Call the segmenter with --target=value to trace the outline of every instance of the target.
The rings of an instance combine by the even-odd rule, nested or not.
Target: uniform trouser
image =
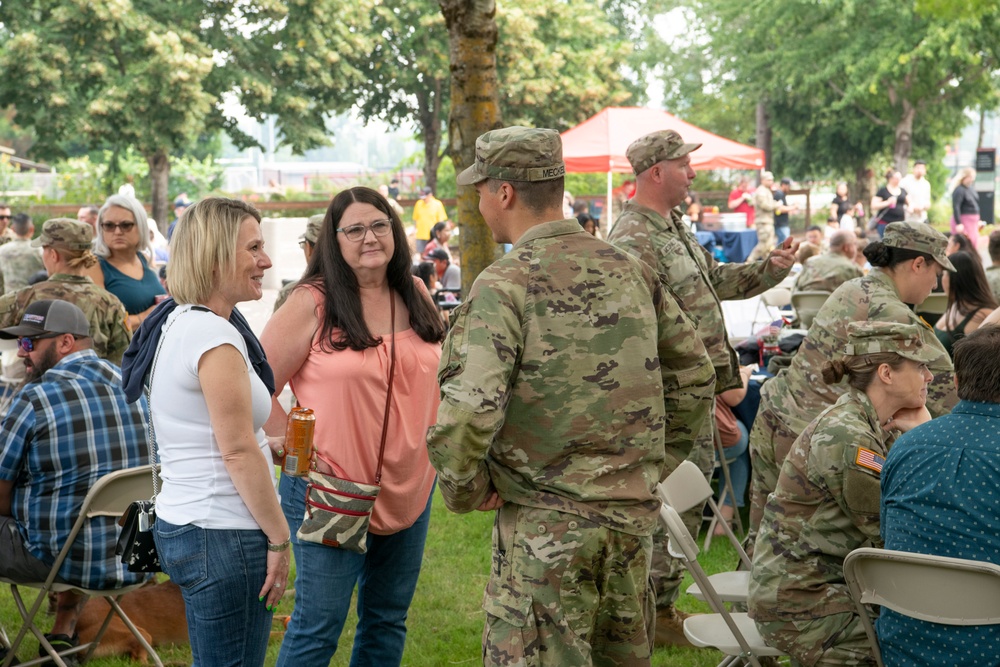
[[[859,617],[852,612],[844,612],[815,619],[757,622],[757,628],[768,645],[783,650],[804,667],[828,667],[871,666],[876,664],[867,635]]]
[[[798,435],[770,408],[762,406],[754,422],[749,441],[751,462],[750,506],[748,535],[745,543],[748,555],[752,555],[756,537],[763,515],[768,496],[775,490],[782,465]]]
[[[492,571],[482,604],[487,617],[483,637],[483,665],[488,666],[523,667],[649,666],[652,650],[653,599],[648,582],[651,537],[626,534],[573,514],[506,503],[497,512],[494,526]]]
[[[749,256],[747,261],[754,261],[766,258],[771,251],[775,248],[775,231],[773,223],[765,222],[756,222],[755,225],[757,233],[758,242]]]
[[[650,575],[656,598],[656,609],[663,609],[671,607],[679,596],[685,570],[683,560],[671,557],[668,551],[668,534],[659,520],[653,535],[653,552]],[[706,421],[707,426],[697,439],[695,445],[686,458],[695,463],[709,480],[713,474],[715,463],[714,436],[714,411],[712,419]],[[681,514],[681,519],[691,534],[697,538],[703,520],[704,502]],[[667,475],[675,469],[679,461],[673,463],[668,455]]]

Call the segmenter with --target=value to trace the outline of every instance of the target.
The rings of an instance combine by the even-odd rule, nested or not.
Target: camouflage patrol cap
[[[46,221],[43,226],[42,233],[30,243],[32,247],[57,246],[75,250],[85,250],[92,247],[93,236],[94,230],[89,224],[68,218],[54,218]]]
[[[645,171],[660,161],[680,158],[701,147],[701,143],[684,143],[680,135],[675,130],[663,130],[648,134],[634,141],[627,149],[626,156],[633,168],[633,172],[637,175]]]
[[[476,141],[476,154],[475,163],[457,175],[456,182],[460,185],[472,185],[487,179],[536,182],[556,179],[565,176],[565,165],[562,158],[562,147],[561,138],[556,130],[513,126],[483,133]]]
[[[947,238],[941,233],[924,223],[914,222],[894,222],[887,225],[882,241],[884,245],[892,247],[917,251],[929,254],[945,269],[951,271],[956,270],[946,255]]]
[[[847,331],[848,342],[845,348],[845,355],[850,356],[890,352],[919,363],[932,364],[938,361],[942,355],[946,354],[942,349],[926,344],[923,339],[920,325],[880,321],[849,322]]]
[[[326,214],[317,214],[309,217],[305,233],[300,236],[300,240],[309,242],[314,245],[317,243],[319,234],[325,215]]]

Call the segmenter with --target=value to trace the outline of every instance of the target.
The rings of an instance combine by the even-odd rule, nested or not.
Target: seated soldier
[[[13,398],[0,430],[0,576],[19,582],[43,582],[68,537],[88,491],[99,478],[111,472],[148,463],[142,406],[126,402],[118,368],[94,354],[87,318],[77,306],[61,300],[39,300],[28,305],[19,325],[0,330],[0,338],[18,340],[18,356],[24,360],[27,383]],[[114,554],[118,535],[115,517],[98,517],[79,536],[58,574],[57,582],[95,589],[111,589],[138,582],[143,575],[128,573]],[[46,636],[57,651],[79,644],[74,629],[86,598],[75,592],[60,593],[52,632]],[[0,662],[6,657],[6,651],[0,647]]]
[[[879,485],[883,461],[898,434],[931,419],[925,407],[927,386],[933,376],[928,369],[945,352],[923,343],[919,325],[890,322],[850,322],[844,358],[826,363],[822,380],[835,384],[848,377],[849,390],[809,424],[794,443],[781,468],[776,487],[767,500],[754,551],[747,607],[765,642],[786,652],[797,662],[808,667],[875,665],[867,637],[848,592],[843,572],[843,560],[852,549],[879,544]]]
[[[887,549],[1000,563],[1000,534],[989,528],[1000,514],[1000,496],[993,491],[1000,476],[1000,364],[1000,328],[987,325],[955,343],[954,358],[959,402],[951,412],[913,430],[899,439],[886,460],[882,480],[881,532]],[[995,664],[1000,638],[1000,625],[948,626],[910,618],[884,608],[876,625],[884,663],[898,666]]]
[[[839,230],[830,239],[828,252],[811,258],[803,264],[802,270],[797,277],[792,292],[809,291],[821,291],[832,292],[843,283],[863,275],[863,270],[854,262],[857,251],[854,233]]]

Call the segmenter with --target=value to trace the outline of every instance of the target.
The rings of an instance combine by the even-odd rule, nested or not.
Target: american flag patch
[[[869,449],[861,447],[857,451],[855,463],[862,467],[881,473],[885,461],[884,457]]]

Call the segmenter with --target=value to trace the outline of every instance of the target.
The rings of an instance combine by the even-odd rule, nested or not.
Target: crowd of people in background
[[[272,268],[256,207],[236,199],[179,197],[165,238],[127,185],[104,202],[40,225],[0,203],[0,338],[15,338],[24,382],[5,416],[0,465],[0,522],[24,539],[0,546],[0,576],[38,576],[49,553],[27,538],[27,517],[41,517],[50,547],[66,532],[53,507],[31,505],[40,484],[70,487],[74,498],[101,473],[150,461],[141,427],[148,424],[162,469],[154,531],[163,569],[182,590],[195,663],[262,665],[274,609],[289,584],[290,553],[296,558],[295,603],[277,664],[327,665],[337,650],[355,593],[358,618],[351,664],[399,665],[406,640],[406,620],[420,572],[436,483],[450,510],[495,512],[492,559],[484,600],[483,664],[512,664],[543,653],[551,664],[649,664],[653,647],[687,644],[679,598],[684,567],[668,550],[654,486],[686,458],[710,480],[719,457],[728,463],[733,490],[720,511],[729,522],[749,496],[751,574],[747,608],[763,638],[805,665],[875,664],[863,626],[844,587],[843,559],[853,548],[879,543],[969,555],[946,540],[915,535],[913,522],[932,523],[930,503],[943,503],[956,526],[971,526],[970,501],[957,493],[924,501],[904,491],[915,470],[930,476],[949,427],[965,439],[999,416],[1000,393],[987,385],[1000,322],[1000,230],[988,236],[989,267],[980,256],[980,211],[973,169],[959,172],[951,197],[950,238],[936,231],[927,165],[918,160],[906,176],[893,168],[868,202],[857,201],[843,182],[819,207],[824,223],[793,231],[793,181],[763,170],[756,187],[741,177],[725,201],[757,235],[747,262],[722,262],[697,241],[707,211],[691,187],[691,153],[701,148],[670,130],[638,138],[626,152],[635,176],[630,196],[602,234],[588,202],[565,191],[560,136],[552,130],[511,127],[479,136],[476,161],[456,181],[474,188],[493,240],[509,249],[464,291],[454,225],[431,187],[423,187],[407,221],[397,184],[348,188],[333,197],[325,213],[309,217],[299,241],[307,269],[283,286],[259,340],[236,305],[263,297],[263,275]],[[286,387],[300,406],[315,407],[315,470],[380,485],[363,551],[355,552],[302,538],[309,479],[273,473],[285,454]],[[737,358],[721,303],[755,297],[784,284],[791,294],[828,293],[795,353],[769,371]],[[87,461],[74,459],[65,441],[50,443],[55,456],[40,462],[24,446],[45,435],[34,425],[60,419],[42,400],[100,414],[119,436],[90,432]],[[993,635],[980,629],[949,634],[889,615],[878,622],[890,648],[903,656],[933,634],[941,665]],[[104,524],[92,570],[59,572],[68,583],[106,573],[107,587],[132,580],[106,551],[114,528]],[[80,600],[67,594],[50,633],[52,646],[72,647]],[[62,457],[89,469],[81,479],[26,474]],[[954,486],[1000,464],[982,453],[985,465],[953,465]],[[936,290],[947,302],[930,324],[915,310]],[[67,394],[62,377],[85,383],[100,400]],[[682,516],[695,536],[702,522],[702,506]],[[747,419],[744,408],[752,395],[761,401]]]

